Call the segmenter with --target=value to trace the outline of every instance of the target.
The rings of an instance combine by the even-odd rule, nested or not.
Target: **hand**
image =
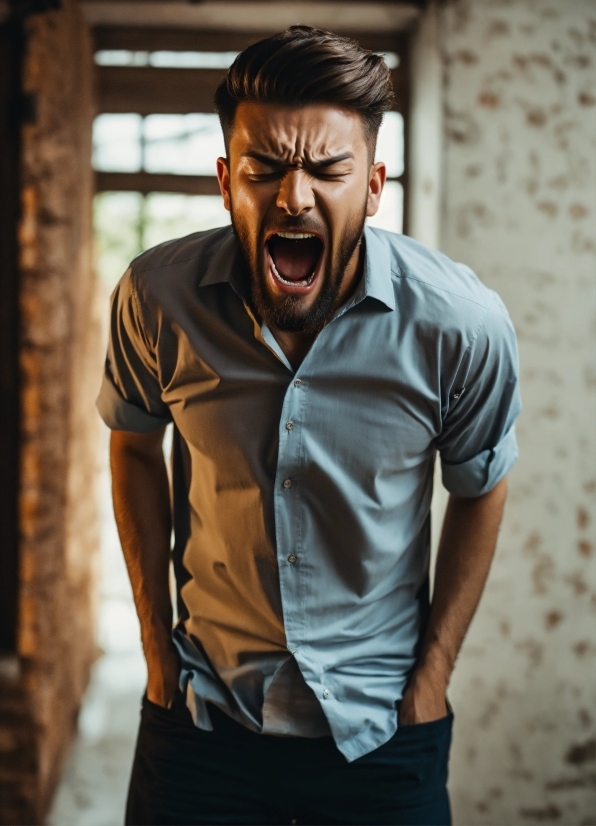
[[[399,714],[399,725],[409,725],[430,722],[445,717],[448,713],[445,696],[446,692],[446,685],[445,680],[433,679],[423,672],[415,671],[407,687],[402,699]]]
[[[180,662],[176,649],[172,646],[161,653],[157,661],[148,664],[147,698],[151,702],[164,708],[169,708],[179,686]]]

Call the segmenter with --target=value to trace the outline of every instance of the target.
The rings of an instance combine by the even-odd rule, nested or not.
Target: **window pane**
[[[93,152],[92,161],[94,169],[101,171],[138,172],[141,168],[141,139],[142,117],[137,114],[102,114],[95,118],[93,129]]]
[[[152,193],[146,197],[144,244],[147,249],[168,239],[183,237],[191,233],[223,226],[230,223],[230,215],[224,207],[221,196],[194,196],[166,193]]]
[[[381,55],[385,60],[387,64],[388,68],[392,70],[398,67],[400,62],[398,54],[394,52],[377,52],[377,54]]]
[[[227,69],[237,56],[238,52],[210,52],[188,51],[184,52],[168,51],[158,51],[154,52],[121,50],[99,50],[94,55],[96,64],[104,66],[151,66],[163,68],[172,68]]]
[[[230,66],[237,56],[239,52],[198,52],[190,51],[184,52],[158,51],[150,54],[149,59],[150,65],[156,67],[171,68],[226,69]]]
[[[140,218],[142,209],[143,197],[139,192],[105,192],[94,196],[94,252],[96,272],[100,278],[111,290],[126,270],[131,260],[141,251],[140,242]]]
[[[144,66],[149,65],[149,52],[143,51],[138,51],[134,52],[126,50],[101,50],[95,53],[94,57],[96,65],[111,66]]]
[[[367,223],[371,226],[395,232],[401,233],[403,228],[403,189],[400,183],[395,181],[387,181],[382,194],[379,210],[375,216],[367,219]]]
[[[377,144],[376,157],[376,161],[382,161],[386,164],[388,177],[399,177],[404,171],[403,121],[401,113],[391,111],[385,113],[379,132]]]
[[[218,117],[214,114],[189,114],[187,115],[150,115],[144,121],[145,151],[144,169],[148,172],[157,173],[216,175],[216,158],[225,155],[225,149]]]

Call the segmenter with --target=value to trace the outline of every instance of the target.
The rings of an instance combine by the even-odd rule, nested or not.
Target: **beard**
[[[366,214],[366,205],[363,206],[362,212],[347,224],[340,239],[337,255],[330,263],[329,272],[313,305],[303,309],[303,297],[296,295],[286,295],[278,302],[274,302],[267,291],[266,282],[267,276],[259,264],[259,251],[252,235],[235,213],[232,201],[230,205],[232,226],[239,243],[249,271],[251,297],[254,308],[260,317],[268,326],[283,332],[298,333],[319,333],[331,318],[335,310],[346,268],[363,236]],[[288,223],[292,230],[309,232],[308,220],[293,218]]]

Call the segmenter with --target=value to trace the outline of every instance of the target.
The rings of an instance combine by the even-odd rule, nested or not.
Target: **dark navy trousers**
[[[144,699],[125,816],[127,826],[222,824],[391,824],[441,826],[451,823],[449,801],[446,787],[453,715],[430,723],[402,726],[387,743],[349,764],[329,737],[314,739],[261,735],[250,731],[214,707],[209,707],[215,730],[210,733],[196,728],[180,694],[169,711]]]

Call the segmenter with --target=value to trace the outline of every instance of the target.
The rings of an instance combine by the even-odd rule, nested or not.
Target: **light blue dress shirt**
[[[113,293],[110,348],[98,408],[109,427],[146,433],[174,421],[174,564],[177,582],[179,619],[173,635],[182,660],[181,684],[197,725],[209,729],[208,701],[253,730],[311,737],[329,732],[349,762],[385,743],[397,728],[396,704],[415,663],[427,613],[431,502],[435,454],[440,453],[444,486],[453,494],[473,498],[488,492],[508,473],[517,456],[514,423],[520,409],[515,333],[503,302],[466,267],[406,237],[370,228],[365,231],[365,267],[358,289],[321,332],[299,368],[294,371],[270,331],[251,312],[247,273],[232,229],[224,228],[165,243],[137,257]]]

